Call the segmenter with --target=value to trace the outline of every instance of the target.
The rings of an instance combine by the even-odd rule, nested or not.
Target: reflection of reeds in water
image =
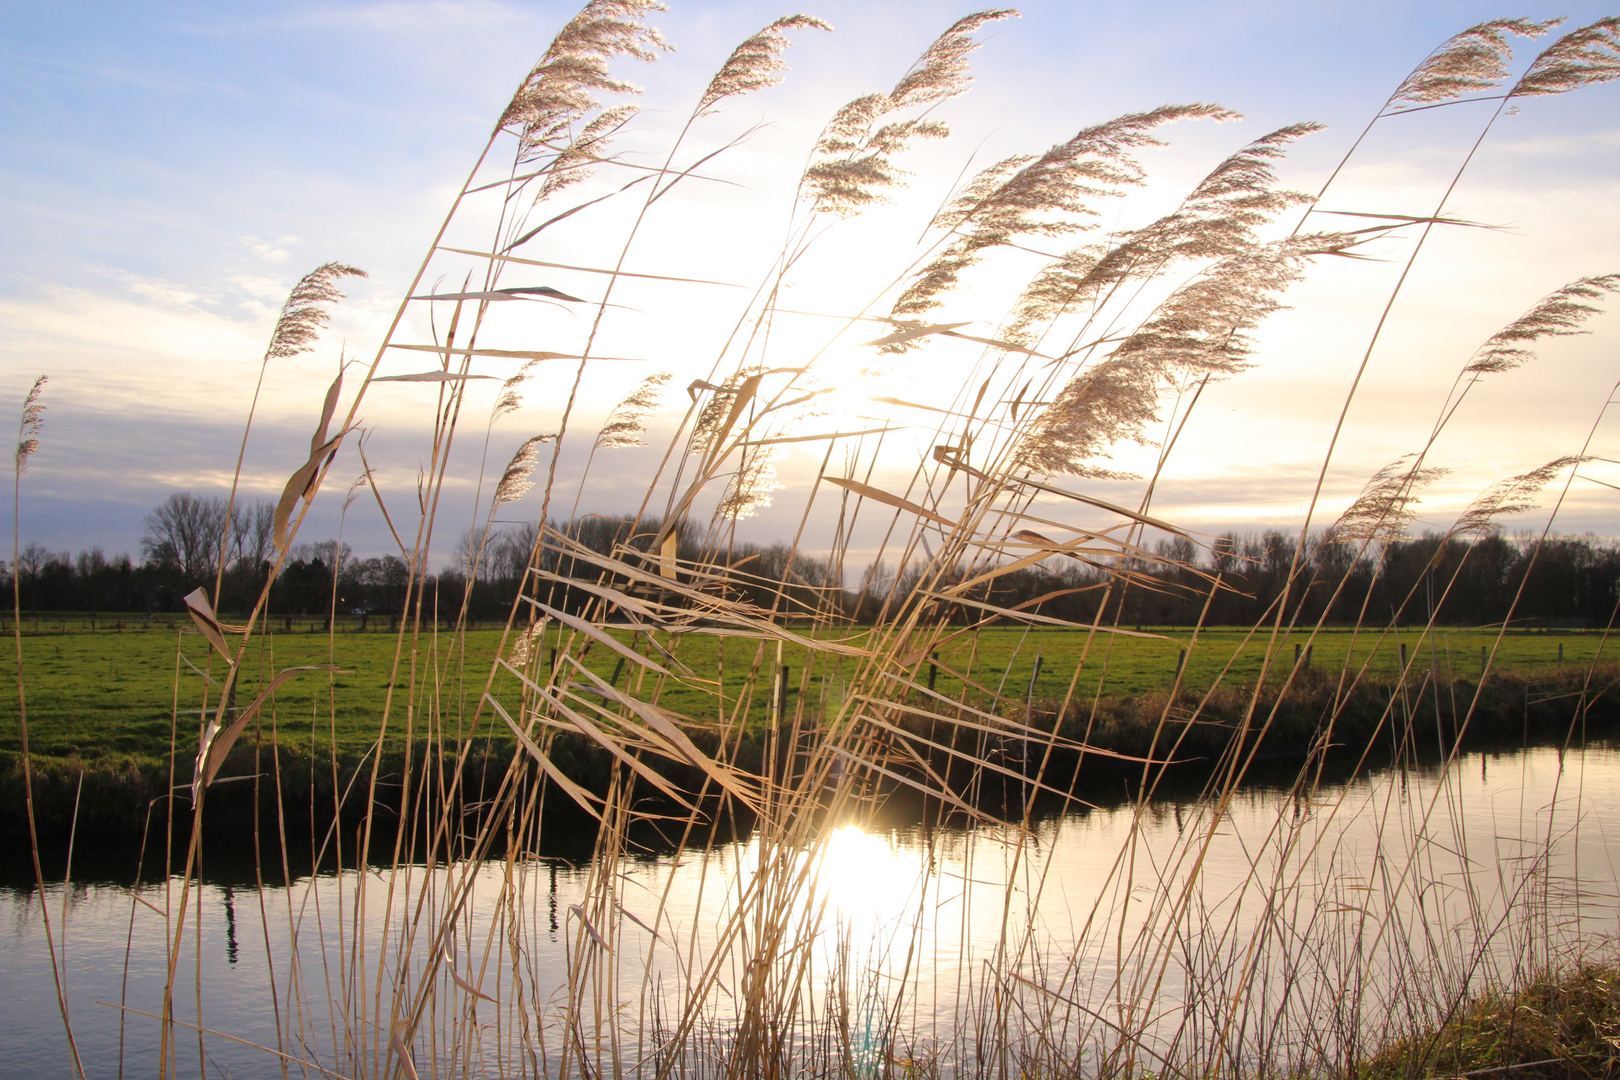
[[[1148,851],[1128,826],[1067,956],[1043,948],[1041,896],[1058,868],[1034,837],[1051,757],[1089,748],[1042,726],[1020,686],[982,683],[970,652],[960,701],[934,692],[927,672],[937,650],[994,621],[1071,625],[1083,664],[1104,664],[1116,625],[1069,623],[996,600],[997,580],[1054,558],[1107,569],[1106,597],[1155,584],[1156,564],[1191,566],[1193,539],[1151,513],[1154,472],[1131,508],[1086,493],[1119,442],[1161,443],[1160,470],[1203,387],[1252,363],[1254,329],[1313,262],[1388,236],[1417,248],[1446,210],[1313,233],[1319,198],[1277,189],[1274,164],[1315,125],[1294,125],[1254,141],[1219,166],[1171,213],[1139,229],[1097,235],[1101,206],[1143,182],[1138,154],[1166,124],[1232,115],[1213,105],[1169,106],[1089,126],[1049,150],[1004,159],[965,181],[908,252],[884,252],[892,278],[832,335],[783,343],[781,294],[832,221],[844,228],[902,184],[907,150],[947,131],[933,110],[966,89],[974,33],[1010,12],[973,14],[950,27],[890,89],[850,101],[822,131],[800,182],[785,247],[700,379],[633,524],[605,547],[542,524],[493,669],[467,670],[445,594],[425,588],[437,518],[476,368],[507,365],[492,422],[515,409],[517,382],[542,379],[561,410],[555,432],[526,441],[494,485],[486,521],[465,545],[469,581],[485,557],[496,510],[536,487],[542,523],[559,498],[558,455],[580,440],[579,390],[625,282],[660,282],[634,268],[643,225],[724,154],[684,149],[697,121],[778,79],[789,32],[826,27],[802,15],[776,21],[740,46],[709,86],[657,169],[617,156],[613,142],[635,115],[609,61],[657,56],[648,0],[591,0],[522,83],[461,190],[364,378],[335,381],[274,516],[279,568],[378,380],[411,383],[433,409],[414,510],[384,498],[369,460],[361,466],[412,576],[378,744],[362,771],[332,780],[335,802],[370,808],[309,841],[340,877],[303,886],[306,901],[261,918],[292,920],[295,956],[270,956],[281,1068],[358,1075],[1157,1075],[1348,1072],[1380,1042],[1445,1017],[1473,990],[1550,965],[1555,904],[1543,862],[1503,870],[1501,911],[1467,897],[1446,909],[1463,923],[1437,930],[1426,907],[1427,874],[1448,822],[1443,784],[1427,803],[1357,808],[1393,838],[1371,879],[1335,844],[1334,805],[1313,801],[1334,724],[1364,672],[1347,667],[1297,779],[1293,813],[1277,815],[1259,848],[1235,854],[1220,841],[1259,743],[1232,738],[1177,841]],[[921,986],[939,996],[925,928],[956,918],[924,863],[913,880],[866,882],[907,896],[905,914],[842,929],[827,893],[848,887],[837,829],[897,790],[970,827],[952,873],[995,862],[994,949],[953,974],[950,1031],[908,1028]],[[1503,19],[1458,34],[1408,77],[1372,123],[1464,101],[1561,93],[1613,78],[1620,24],[1606,19],[1558,40],[1509,86],[1510,38],[1537,38],[1550,26]],[[1536,341],[1576,331],[1617,282],[1612,274],[1567,285],[1474,353],[1423,446],[1376,476],[1333,535],[1365,551],[1409,521],[1429,446],[1477,380],[1532,360]],[[267,588],[240,626],[221,621],[201,591],[187,600],[212,659],[175,692],[202,698],[206,735],[196,754],[194,825],[233,740],[287,733],[269,692],[299,672],[257,673]],[[559,917],[568,939],[565,980],[544,974],[534,874],[524,867],[562,804],[595,822],[595,847],[580,901]],[[919,402],[832,384],[822,371],[841,334],[872,337],[874,367],[964,338],[984,349],[968,377]],[[984,264],[1082,231],[1097,237],[1042,264],[989,337],[964,334],[965,322],[923,322]],[[503,279],[544,266],[536,239],[620,203],[633,225],[586,273],[601,284],[597,300]],[[1239,736],[1263,735],[1299,669],[1281,652],[1293,596],[1311,585],[1303,533],[1282,600],[1255,630],[1284,689],[1217,685],[1208,692],[1240,699]],[[774,498],[805,504],[779,572],[729,559],[737,519]],[[701,871],[695,908],[674,917],[676,870],[651,887],[629,874],[637,843],[655,833]],[[665,374],[633,390],[593,438],[591,456],[642,444]],[[577,346],[538,351],[510,316],[538,302],[587,312]],[[163,898],[172,987],[197,886],[202,828],[193,827],[183,873]],[[1575,463],[1573,457],[1503,483],[1457,524],[1480,532]],[[855,529],[874,518],[907,588],[843,565]],[[827,446],[823,469],[806,488],[785,488],[771,461],[787,441]],[[873,481],[901,428],[933,444],[903,490]],[[722,665],[747,672],[740,691],[683,661],[682,643],[718,637]],[[1415,670],[1383,715],[1380,738],[1400,745],[1403,716],[1430,689]],[[491,734],[517,749],[472,795],[466,762]],[[1178,745],[1157,739],[1140,766],[1139,819]],[[174,1067],[195,1036],[166,1000],[161,1072]],[[746,866],[716,862],[717,822],[749,828]],[[712,702],[708,715],[680,715],[661,702],[675,685]],[[330,265],[301,325],[312,333],[344,267]],[[445,704],[464,680],[484,689],[471,716]],[[1078,665],[1057,716],[1084,712]],[[606,764],[595,778],[578,769],[582,741]],[[1155,555],[1147,528],[1189,541]],[[618,662],[610,681],[582,661],[606,653]],[[1213,596],[1221,576],[1196,572],[1190,586]],[[799,671],[782,666],[787,646],[808,649]],[[548,626],[563,634],[556,651],[535,646]],[[1286,236],[1279,218],[1303,206],[1306,214]],[[288,873],[263,859],[261,882]]]

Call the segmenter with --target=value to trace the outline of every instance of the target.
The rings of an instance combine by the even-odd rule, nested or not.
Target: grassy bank
[[[1544,972],[1513,991],[1486,992],[1457,1005],[1444,1022],[1383,1045],[1349,1070],[1350,1080],[1408,1080],[1419,1077],[1471,1077],[1500,1076],[1560,1078],[1610,1077],[1620,1071],[1620,965],[1612,961],[1580,964],[1563,971]]]
[[[1524,633],[1506,637],[1488,678],[1478,678],[1478,650],[1496,641],[1489,631],[1452,631],[1411,638],[1402,678],[1399,641],[1343,632],[1320,633],[1294,669],[1292,642],[1283,641],[1267,682],[1255,690],[1265,648],[1263,639],[1234,629],[1110,639],[1078,661],[1086,639],[1074,630],[980,630],[976,649],[942,648],[917,676],[965,707],[955,710],[914,691],[907,701],[926,711],[903,719],[888,756],[894,768],[911,775],[918,751],[953,789],[978,800],[1020,796],[1006,781],[1041,774],[1046,785],[1088,798],[1087,777],[1143,776],[1173,764],[1182,774],[1208,773],[1235,754],[1290,757],[1330,753],[1387,761],[1445,752],[1452,746],[1558,743],[1612,731],[1620,720],[1615,667],[1596,663],[1605,643],[1601,635]],[[262,821],[274,822],[276,801],[305,828],[361,812],[372,766],[381,778],[378,801],[387,806],[406,771],[463,769],[465,788],[456,801],[476,806],[516,747],[506,726],[473,712],[483,681],[461,677],[461,669],[486,672],[500,640],[496,631],[474,631],[457,640],[429,638],[417,657],[445,692],[414,703],[409,733],[397,702],[391,728],[378,734],[398,639],[383,634],[274,634],[260,645],[260,671],[332,662],[340,672],[314,671],[284,687],[229,756],[220,775],[263,779],[253,798],[246,784],[223,787],[218,798],[241,821],[257,801]],[[100,632],[26,637],[36,812],[42,835],[64,840],[75,818],[93,833],[132,835],[165,816],[165,792],[189,785],[200,709],[210,700],[174,703],[174,667],[208,663],[195,635]],[[772,729],[752,646],[733,644],[728,666],[724,638],[686,638],[666,646],[696,669],[725,672],[723,693],[704,697],[685,684],[660,702],[686,717],[691,739],[751,773],[767,772],[798,723],[798,739],[810,737],[836,709],[843,684],[837,673],[802,675],[803,650],[783,652],[790,674],[783,725]],[[550,752],[559,769],[594,795],[606,796],[616,762],[603,747],[578,733],[560,732]],[[21,836],[25,787],[15,739],[0,743],[0,830]],[[651,754],[651,766],[686,792],[703,788],[701,770]],[[928,712],[972,718],[976,710],[1011,721],[999,732],[945,726]],[[601,678],[627,683],[615,654],[599,649],[586,660]],[[747,723],[722,725],[716,712],[747,698]],[[980,760],[992,762],[995,783],[974,782]],[[1058,745],[1049,755],[1038,733],[1056,731]],[[195,674],[181,684],[208,688]]]
[[[1072,688],[1076,710],[1100,696],[1114,703],[1108,714],[1138,713],[1172,685],[1182,664],[1181,689],[1190,694],[1254,684],[1268,648],[1267,636],[1240,629],[1143,628],[1151,637],[1100,636],[1088,646],[1084,630],[1000,627],[944,645],[916,675],[946,697],[982,706],[998,696],[1019,704],[1032,699],[1049,709]],[[31,749],[41,757],[167,759],[173,732],[177,748],[194,748],[197,710],[208,704],[208,685],[192,676],[190,665],[209,672],[211,655],[199,635],[177,628],[151,631],[73,630],[23,635]],[[263,723],[276,725],[277,738],[311,748],[363,753],[376,739],[398,651],[401,687],[432,683],[433,707],[417,711],[448,737],[465,732],[501,638],[499,630],[474,630],[458,637],[425,635],[402,648],[396,634],[348,632],[271,633],[258,640],[248,658],[241,691],[246,696],[278,669],[331,664],[338,672],[309,672],[280,689]],[[1533,687],[1551,678],[1557,687],[1614,651],[1603,634],[1510,631],[1497,647],[1497,631],[1460,629],[1382,634],[1336,630],[1283,637],[1274,648],[1269,680],[1278,683],[1293,669],[1296,644],[1314,684],[1344,669],[1363,670],[1370,685],[1390,685],[1402,669],[1403,646],[1413,683],[1431,675],[1442,684],[1479,677],[1482,648],[1493,650],[1492,671]],[[695,671],[718,673],[719,692],[710,695],[681,682],[661,687],[660,705],[704,725],[729,715],[769,663],[752,642],[701,635],[659,635],[657,642]],[[820,711],[839,678],[837,668],[805,671],[805,649],[790,644],[783,649],[790,705]],[[599,676],[627,681],[617,655],[599,646],[585,653],[585,663]],[[19,750],[16,725],[0,729],[0,752]],[[765,702],[751,701],[748,716],[751,728],[766,722]],[[858,645],[869,631],[851,627],[832,636]],[[637,636],[616,629],[616,639],[635,646]],[[549,651],[558,645],[554,628],[540,647]],[[403,722],[397,712],[390,737],[402,737]],[[198,699],[175,698],[177,681]]]

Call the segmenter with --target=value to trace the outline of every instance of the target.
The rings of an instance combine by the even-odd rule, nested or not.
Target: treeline
[[[1128,625],[1255,625],[1277,618],[1300,625],[1404,624],[1485,625],[1512,619],[1516,625],[1606,626],[1615,615],[1620,598],[1620,544],[1596,537],[1507,537],[1496,535],[1466,539],[1433,533],[1391,541],[1365,551],[1314,535],[1300,552],[1298,536],[1270,531],[1251,535],[1225,534],[1204,550],[1181,538],[1158,543],[1154,558],[1138,558],[1115,568],[1076,563],[1060,570],[1047,569],[1057,557],[1038,567],[1006,574],[969,598],[1006,608],[1019,607],[1079,623],[1098,621]],[[910,598],[920,576],[915,571],[899,575],[888,595]],[[958,622],[983,616],[982,609],[961,605],[947,616]]]
[[[1301,552],[1296,534],[1224,534],[1204,549],[1181,537],[1159,543],[1154,554],[1112,567],[1057,556],[974,587],[964,598],[989,607],[1020,608],[1079,623],[1253,625],[1277,616],[1296,622],[1482,625],[1513,618],[1520,625],[1607,626],[1620,600],[1620,545],[1597,537],[1449,537],[1432,534],[1395,540],[1365,551],[1313,535]],[[275,566],[270,503],[250,500],[230,509],[221,498],[177,492],[147,516],[139,559],[91,548],[74,554],[27,544],[12,568],[0,561],[0,582],[9,592],[14,577],[24,612],[166,612],[180,610],[186,592],[219,583],[222,612],[248,611]],[[950,621],[969,622],[993,614],[984,607],[935,597],[964,578],[924,583],[919,562],[889,574],[881,563],[867,567],[854,587],[828,560],[791,551],[786,545],[705,545],[696,528],[681,526],[674,555],[686,567],[724,567],[731,596],[790,615],[825,613],[865,622],[898,605],[942,604]],[[347,545],[331,540],[294,546],[270,587],[271,618],[339,615],[396,618],[404,612],[412,576],[404,558],[394,555],[357,559]],[[449,560],[417,593],[429,618],[483,622],[507,617],[537,546],[537,522],[462,535]],[[590,604],[592,594],[569,583],[603,576],[597,557],[640,551],[651,569],[658,520],[593,515],[548,525],[553,536],[538,550],[536,598],[573,613]]]
[[[1498,534],[1469,539],[1430,533],[1392,541],[1358,556],[1358,546],[1312,537],[1299,558],[1299,573],[1289,595],[1287,618],[1300,623],[1335,623],[1481,625],[1511,620],[1522,625],[1606,626],[1613,619],[1620,596],[1620,548],[1613,540],[1594,537],[1508,537]],[[1209,566],[1229,588],[1215,590],[1207,622],[1250,626],[1266,618],[1281,597],[1298,540],[1275,531],[1249,537],[1225,536],[1217,539]],[[1185,572],[1178,574],[1181,596],[1137,595],[1138,619],[1191,622],[1209,588],[1189,587]]]
[[[703,543],[696,528],[685,522],[677,528],[675,558],[683,566],[726,567],[730,597],[796,617],[826,611],[848,616],[853,599],[825,559],[794,552],[785,544],[762,546],[737,541],[719,549]],[[564,522],[551,522],[548,530],[567,539],[550,541],[541,548],[537,566],[539,580],[531,594],[554,608],[578,613],[593,601],[593,594],[568,584],[568,578],[595,582],[605,576],[607,583],[620,587],[633,584],[621,574],[608,573],[589,557],[640,552],[649,571],[655,573],[652,546],[661,528],[660,519],[593,515]],[[536,546],[539,523],[527,523],[493,531],[487,538],[475,533],[462,536],[451,567],[436,575],[438,603],[460,605],[458,593],[465,598],[469,618],[479,621],[505,617],[513,603]]]
[[[34,542],[20,549],[14,568],[0,564],[0,576],[9,590],[14,579],[23,613],[55,611],[147,613],[180,611],[184,595],[199,587],[219,592],[218,607],[225,612],[246,612],[256,600],[275,565],[276,553],[272,544],[273,504],[262,500],[244,501],[230,508],[224,498],[176,492],[146,516],[139,559],[125,553],[109,556],[99,546],[76,552],[54,552]],[[338,611],[386,609],[391,601],[403,602],[409,575],[405,561],[395,556],[355,560],[348,546],[329,541],[294,546],[273,583],[270,606],[275,615],[325,615],[337,604]]]
[[[273,505],[253,500],[229,507],[223,498],[176,493],[146,516],[139,560],[127,554],[108,556],[99,546],[78,552],[54,552],[34,542],[21,549],[14,568],[0,561],[0,584],[9,594],[15,579],[23,614],[59,611],[149,613],[182,611],[184,595],[200,587],[217,596],[221,613],[240,614],[252,609],[275,566],[277,553],[272,545]],[[272,583],[267,610],[271,619],[339,615],[394,619],[403,614],[410,595],[411,567],[398,554],[357,559],[348,545],[330,540],[294,545]],[[426,618],[452,622],[463,614],[475,622],[506,618],[536,547],[537,522],[462,535],[447,565],[428,575],[417,595]],[[735,544],[719,552],[704,546],[691,526],[678,529],[675,557],[687,564],[714,563],[731,567],[735,598],[793,613],[842,608],[846,600],[826,561],[790,552],[786,545]],[[550,605],[576,613],[592,600],[588,592],[546,577],[598,579],[600,574],[587,555],[608,556],[623,548],[648,552],[660,528],[659,520],[594,515],[549,525],[555,537],[540,551],[538,597]]]

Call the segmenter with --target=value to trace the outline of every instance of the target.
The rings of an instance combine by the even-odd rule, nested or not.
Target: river
[[[789,935],[780,1000],[800,1001],[784,1045],[801,1057],[843,1053],[846,1071],[875,1076],[882,1062],[969,1074],[985,1064],[985,1031],[1012,1032],[993,1053],[1099,1054],[1128,1045],[1149,1071],[1191,1046],[1307,1065],[1423,1021],[1451,995],[1585,956],[1609,956],[1620,925],[1620,749],[1597,742],[1585,748],[1467,753],[1450,763],[1388,767],[1320,787],[1307,798],[1255,783],[1218,802],[1189,792],[1042,817],[1029,826],[954,829],[846,824],[831,831],[823,850],[778,863],[774,880],[806,883],[780,893],[776,929]],[[175,953],[176,1076],[354,1075],[388,1053],[391,996],[376,987],[419,976],[455,888],[467,895],[409,1050],[419,1075],[556,1073],[570,957],[591,957],[573,973],[592,1067],[661,1060],[684,999],[701,1002],[683,1059],[694,1073],[735,1034],[735,1006],[767,926],[750,905],[762,843],[750,837],[681,855],[643,854],[598,867],[562,859],[306,875],[277,888],[205,873]],[[78,1052],[90,1077],[153,1076],[159,1056],[167,954],[181,892],[179,880],[120,883],[94,867],[67,886],[0,888],[0,1070],[11,1076],[73,1076],[43,924],[47,915]],[[825,1047],[829,1018],[841,1036],[836,1051]]]

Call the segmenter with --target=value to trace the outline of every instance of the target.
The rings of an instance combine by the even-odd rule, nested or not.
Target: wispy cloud
[[[194,74],[166,67],[90,61],[79,57],[52,56],[7,49],[0,52],[0,64],[8,70],[10,79],[24,82],[68,78],[80,83],[134,87],[160,94],[173,96],[206,92],[222,92],[239,93],[222,84],[199,78]]]
[[[165,308],[188,308],[203,298],[200,294],[184,286],[158,278],[149,277],[114,268],[104,268],[102,273],[123,284],[130,292]]]
[[[349,6],[314,6],[263,19],[225,19],[210,23],[187,23],[180,28],[186,32],[209,36],[226,36],[309,29],[353,29],[396,34],[415,34],[451,26],[461,30],[486,28],[531,21],[533,17],[517,8],[490,0],[382,0],[382,2]]]
[[[248,234],[242,238],[242,243],[255,255],[264,260],[275,263],[285,263],[292,254],[288,249],[301,243],[300,237],[292,236],[279,236],[272,240],[265,240]]]

